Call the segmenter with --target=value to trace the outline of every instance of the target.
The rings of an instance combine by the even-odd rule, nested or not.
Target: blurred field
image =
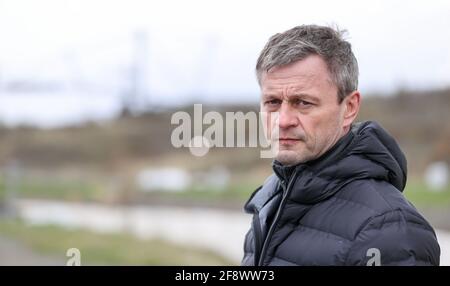
[[[32,248],[36,253],[44,255],[52,255],[62,260],[69,259],[65,257],[67,249],[76,246],[82,254],[82,264],[85,265],[231,265],[231,262],[213,253],[199,249],[182,247],[158,239],[150,240],[140,240],[130,235],[124,234],[100,234],[82,230],[70,230],[50,225],[46,226],[31,226],[19,221],[10,221],[0,220],[0,235],[14,239]]]
[[[448,186],[444,189],[437,191],[430,189],[423,181],[415,179],[411,179],[407,184],[406,188],[404,193],[408,200],[412,202],[415,206],[424,208],[427,207],[433,207],[437,209],[442,208],[449,208],[450,204],[450,186]]]
[[[148,193],[144,193],[136,191],[131,194],[135,199],[128,201],[129,204],[147,204],[151,205],[160,204],[164,204],[202,206],[213,206],[240,209],[251,194],[262,182],[255,182],[238,185],[232,185],[223,190],[206,189],[201,187],[188,189],[182,192],[175,193],[160,191],[155,191]],[[108,193],[107,186],[103,186],[99,183],[79,181],[45,180],[40,179],[36,181],[24,181],[19,184],[14,194],[16,198],[27,198],[40,199],[61,200],[79,202],[88,202],[111,203],[107,201]],[[450,186],[438,191],[431,190],[420,178],[411,178],[407,183],[407,185],[403,193],[415,206],[420,207],[448,208],[450,205]],[[5,183],[0,179],[0,198],[5,196]]]

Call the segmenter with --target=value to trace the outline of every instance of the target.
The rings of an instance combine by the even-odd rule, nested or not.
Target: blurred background
[[[213,148],[204,157],[195,157],[185,148],[174,148],[170,142],[172,113],[182,110],[192,114],[194,102],[203,104],[203,112],[258,111],[259,90],[254,74],[254,66],[260,50],[271,35],[301,24],[332,24],[348,30],[348,36],[360,65],[360,89],[364,101],[358,120],[377,120],[398,140],[408,159],[409,175],[405,195],[424,215],[436,229],[442,249],[441,264],[450,265],[450,189],[449,182],[450,142],[450,5],[448,1],[307,1],[52,1],[0,0],[0,265],[65,265],[71,256],[66,251],[71,248],[80,249],[82,265],[237,265],[242,257],[242,243],[251,219],[242,208],[250,194],[271,174],[270,159],[261,159],[258,148]]]

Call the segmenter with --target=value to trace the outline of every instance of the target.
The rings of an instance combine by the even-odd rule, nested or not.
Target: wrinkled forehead
[[[337,95],[337,88],[327,75],[310,74],[300,75],[291,75],[287,76],[281,75],[272,76],[273,74],[268,73],[261,85],[261,94],[263,97],[285,95],[285,96],[298,95],[305,95],[318,96],[328,94]]]
[[[285,85],[291,86],[293,85],[297,86],[330,84],[335,85],[331,79],[331,75],[325,62],[320,56],[313,55],[286,65],[273,67],[266,71],[262,72],[260,85],[262,89],[273,88],[279,87]]]

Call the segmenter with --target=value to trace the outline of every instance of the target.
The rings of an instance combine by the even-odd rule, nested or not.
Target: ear
[[[356,118],[358,114],[360,106],[361,97],[359,91],[353,91],[351,94],[344,98],[342,104],[344,104],[344,110],[343,125],[344,129],[348,128],[353,122]]]

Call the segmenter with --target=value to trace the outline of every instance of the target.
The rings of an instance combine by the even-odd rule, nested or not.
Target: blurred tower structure
[[[148,107],[149,101],[148,86],[147,88],[148,78],[148,71],[147,67],[148,53],[148,36],[145,30],[137,30],[133,36],[133,52],[128,74],[127,79],[129,83],[128,90],[125,91],[122,98],[123,112],[133,113],[146,110]]]

